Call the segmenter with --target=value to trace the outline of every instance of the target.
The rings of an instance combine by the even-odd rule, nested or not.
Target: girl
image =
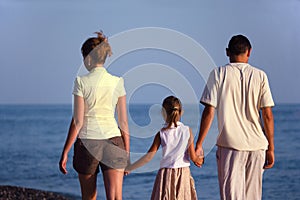
[[[190,173],[189,165],[190,166],[189,158],[194,162],[203,163],[203,158],[197,157],[195,152],[192,132],[190,128],[179,121],[182,114],[182,106],[180,100],[174,96],[170,96],[165,98],[162,105],[162,114],[165,121],[165,125],[161,129],[156,135],[152,144],[147,154],[131,165],[126,168],[127,173],[128,172],[142,166],[151,160],[158,150],[160,145],[162,146],[162,158],[160,162],[160,168],[157,174],[151,197],[152,200],[156,200],[165,199],[165,200],[174,199],[195,200],[197,197],[193,179]]]
[[[129,133],[127,120],[126,101],[126,95],[122,78],[109,74],[103,66],[107,56],[111,55],[111,49],[106,37],[101,32],[97,32],[98,37],[93,37],[86,40],[82,46],[81,50],[84,60],[84,64],[89,73],[83,76],[78,76],[75,81],[73,93],[74,97],[74,112],[66,141],[64,146],[59,164],[60,169],[63,174],[67,173],[66,166],[69,152],[74,142],[74,147],[73,168],[77,171],[81,188],[82,198],[84,200],[96,199],[97,193],[96,187],[97,179],[97,175],[100,166],[102,171],[107,200],[122,200],[122,187],[124,171],[128,161],[129,149]],[[117,125],[114,115],[116,109],[118,116],[118,123]]]

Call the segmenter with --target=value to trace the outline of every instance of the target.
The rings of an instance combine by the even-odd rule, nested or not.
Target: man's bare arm
[[[275,149],[274,142],[274,119],[271,107],[264,107],[266,108],[262,108],[262,116],[264,124],[265,134],[269,144],[268,148],[266,152],[266,163],[264,167],[265,169],[269,169],[272,168],[275,162],[275,158],[274,149]]]
[[[201,119],[200,128],[198,138],[196,145],[196,154],[199,155],[204,154],[202,145],[203,145],[204,140],[210,128],[213,121],[214,117],[215,108],[214,107],[209,105],[205,105],[204,111],[203,111]],[[196,166],[200,167],[202,165],[199,163],[195,163]]]

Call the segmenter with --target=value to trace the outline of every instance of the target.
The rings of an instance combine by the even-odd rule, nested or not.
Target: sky
[[[186,81],[190,86],[199,100],[206,80],[194,68],[186,57],[198,51],[189,50],[178,55],[169,49],[163,49],[158,46],[164,42],[160,36],[148,34],[148,27],[165,30],[172,35],[165,39],[176,46],[167,48],[185,49],[184,45],[191,41],[200,45],[211,59],[216,66],[224,65],[229,61],[224,52],[229,40],[235,34],[245,34],[250,40],[253,47],[249,63],[265,71],[268,76],[275,103],[300,103],[299,81],[300,73],[300,25],[300,0],[254,0],[250,1],[236,0],[224,1],[220,0],[200,1],[155,0],[151,1],[139,0],[119,0],[111,1],[89,0],[85,1],[73,0],[0,0],[0,92],[0,104],[66,104],[71,103],[73,82],[82,67],[82,58],[80,52],[81,44],[96,31],[102,29],[112,43],[113,52],[118,52],[119,48],[137,43],[141,40],[157,42],[157,46],[149,48],[131,50],[121,55],[107,70],[116,75],[123,76],[132,71],[137,67],[158,69],[168,67],[178,71],[180,80],[169,75],[165,74],[158,78],[172,80],[177,85],[185,85],[180,81]],[[143,86],[134,90],[130,97],[132,101],[143,102],[161,101],[161,97],[167,93],[175,92],[172,87],[158,82],[152,82],[149,78],[154,74],[145,74],[139,77],[144,80]],[[114,43],[125,33],[142,29],[145,37],[137,37],[136,41],[123,40],[118,43]],[[175,39],[176,32],[184,36],[183,45]],[[174,88],[183,93],[189,90]],[[125,85],[134,81],[125,79]],[[204,67],[213,69],[214,65]]]

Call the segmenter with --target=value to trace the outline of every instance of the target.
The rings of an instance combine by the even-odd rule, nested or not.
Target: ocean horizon
[[[72,167],[73,150],[69,154],[68,169],[69,173],[65,175],[61,174],[58,168],[59,159],[67,133],[72,115],[72,104],[0,104],[0,136],[2,141],[0,147],[0,185],[10,185],[56,192],[65,194],[73,199],[80,199],[80,187],[75,170]],[[300,160],[297,152],[300,148],[300,104],[278,104],[273,108],[275,123],[275,151],[276,161],[274,167],[264,172],[263,193],[263,199],[280,200],[284,199],[295,200],[300,198],[300,172],[299,168]],[[138,156],[147,151],[152,142],[153,135],[159,130],[163,120],[160,115],[159,106],[152,109],[150,104],[139,104],[129,104],[128,108],[131,118],[130,122],[131,142],[131,149]],[[215,154],[214,136],[207,145],[205,164],[200,169],[191,164],[191,172],[195,182],[198,199],[219,200],[219,194]],[[124,178],[123,191],[123,199],[135,200],[140,199],[150,199],[152,189],[159,163],[155,160],[152,165],[137,172],[133,172]],[[199,124],[199,116],[203,110],[201,105],[184,105],[185,112],[182,121],[191,127],[196,138]],[[99,173],[97,186],[98,194],[98,199],[105,199],[104,187],[101,173]],[[216,131],[216,124],[214,124],[211,131]]]

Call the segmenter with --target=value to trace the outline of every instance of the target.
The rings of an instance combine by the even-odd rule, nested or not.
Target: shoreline
[[[0,200],[8,200],[25,199],[32,200],[36,199],[51,200],[70,200],[75,199],[74,195],[73,197],[69,195],[64,194],[55,192],[41,190],[17,186],[5,185],[0,185]]]

